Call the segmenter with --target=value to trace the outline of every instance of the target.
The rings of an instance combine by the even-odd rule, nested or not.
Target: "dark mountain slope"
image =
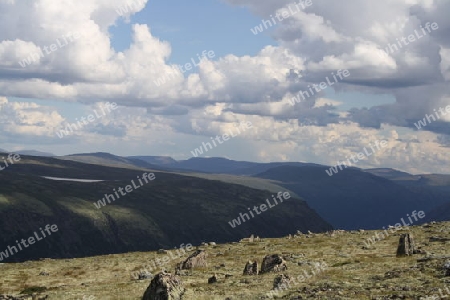
[[[435,221],[446,221],[450,220],[450,199],[448,202],[430,211],[427,215],[424,221],[426,222]]]
[[[271,169],[256,176],[263,178],[277,180],[280,185],[291,190],[301,197],[326,220],[336,228],[349,229],[356,229],[361,228],[374,229],[397,223],[409,213],[414,210],[427,212],[446,202],[446,199],[438,197],[426,197],[392,181],[357,169],[345,169],[330,177],[325,171],[327,167],[313,167],[309,166],[299,167],[285,166]]]
[[[255,175],[275,167],[288,165],[293,166],[320,166],[316,164],[293,162],[283,162],[261,163],[242,161],[236,161],[223,158],[218,158],[214,157],[210,158],[196,157],[198,158],[191,158],[187,160],[178,161],[178,162],[166,165],[164,166],[179,170],[185,170],[208,173],[215,173],[237,175]]]
[[[20,163],[0,172],[0,227],[2,231],[0,238],[0,252],[8,247],[16,245],[15,241],[32,236],[34,232],[47,224],[55,224],[60,228],[58,232],[8,258],[7,262],[50,257],[76,257],[125,252],[153,250],[161,248],[172,248],[183,243],[199,244],[204,241],[229,242],[254,234],[266,237],[278,237],[300,230],[317,232],[332,229],[305,202],[298,199],[290,199],[233,229],[228,223],[242,212],[247,212],[247,207],[262,204],[272,193],[238,185],[155,171],[156,179],[98,210],[93,203],[119,187],[124,187],[138,176],[142,175],[143,171],[122,169],[85,164],[49,158],[23,157]],[[104,182],[88,183],[47,180],[37,175],[76,178],[108,179]]]

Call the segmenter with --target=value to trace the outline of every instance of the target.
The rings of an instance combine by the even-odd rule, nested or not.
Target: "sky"
[[[118,155],[166,155],[180,160],[194,157],[195,149],[234,130],[235,135],[203,151],[202,157],[218,157],[259,162],[296,161],[335,165],[385,140],[385,147],[375,148],[372,154],[353,162],[357,168],[389,167],[413,173],[450,173],[450,18],[450,0],[383,0],[371,1],[349,0],[195,0],[190,2],[178,0],[71,0],[0,0],[0,148],[13,152],[32,149],[62,155],[91,152],[107,152]],[[235,133],[241,124],[252,124],[251,128]]]

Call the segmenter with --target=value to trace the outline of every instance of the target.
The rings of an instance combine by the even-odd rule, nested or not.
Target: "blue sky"
[[[277,43],[267,35],[252,36],[250,29],[260,23],[261,19],[253,15],[245,8],[233,6],[218,0],[214,0],[189,2],[177,0],[156,0],[148,3],[144,10],[131,17],[131,22],[127,23],[123,19],[117,22],[117,26],[111,26],[110,31],[113,36],[112,45],[117,51],[121,51],[129,47],[131,40],[131,24],[137,23],[150,25],[153,34],[161,39],[169,42],[172,46],[172,54],[168,63],[183,64],[187,62],[198,53],[204,50],[213,50],[219,58],[229,54],[240,56],[257,54],[265,45],[273,45]]]

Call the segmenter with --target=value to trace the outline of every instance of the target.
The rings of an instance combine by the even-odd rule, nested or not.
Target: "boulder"
[[[276,276],[273,283],[273,289],[284,289],[288,288],[291,281],[291,277],[285,274],[281,274],[281,275]]]
[[[150,272],[144,271],[137,273],[137,280],[140,280],[151,279],[153,276]]]
[[[429,238],[429,241],[432,242],[446,242],[450,241],[450,239],[448,238],[439,237],[435,236],[433,236]]]
[[[443,267],[443,268],[445,272],[445,276],[450,276],[450,261],[446,261]]]
[[[183,270],[192,269],[200,267],[206,267],[207,265],[207,254],[205,250],[197,250],[189,256],[186,260],[178,265],[178,269]]]
[[[398,257],[403,256],[409,256],[414,254],[415,252],[415,248],[414,239],[411,233],[406,233],[408,234],[401,234],[400,238],[399,239],[399,243],[396,256],[397,255]]]
[[[212,284],[217,282],[217,276],[215,273],[213,276],[208,279],[208,284]]]
[[[260,272],[261,274],[271,272],[279,272],[287,270],[286,262],[285,261],[282,257],[283,256],[276,254],[272,254],[274,255],[268,255],[264,258],[261,266],[261,270]]]
[[[144,294],[141,300],[181,300],[185,290],[182,285],[180,278],[176,276],[169,273],[161,272],[154,277]]]
[[[258,263],[256,262],[248,261],[245,266],[243,273],[243,275],[258,275]]]

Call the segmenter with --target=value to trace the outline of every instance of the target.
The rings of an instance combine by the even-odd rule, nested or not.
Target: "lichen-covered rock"
[[[144,294],[141,300],[181,300],[185,290],[182,285],[181,279],[177,276],[162,272],[156,275],[151,282]]]
[[[409,256],[414,254],[415,252],[415,245],[413,236],[409,233],[405,234],[400,235],[399,244],[397,250],[397,256]]]
[[[183,262],[179,264],[177,268],[181,270],[192,269],[194,269],[200,267],[206,267],[207,265],[207,255],[206,251],[202,250],[197,250],[192,254]]]
[[[283,256],[276,254],[272,254],[274,255],[267,255],[263,260],[261,267],[261,274],[271,272],[279,272],[287,270],[287,266],[285,260],[281,257]]]
[[[273,289],[284,289],[288,288],[291,281],[291,277],[290,276],[285,274],[281,274],[281,275],[276,276],[273,283]]]
[[[258,275],[258,263],[256,262],[248,261],[245,266],[243,273],[243,275]]]

